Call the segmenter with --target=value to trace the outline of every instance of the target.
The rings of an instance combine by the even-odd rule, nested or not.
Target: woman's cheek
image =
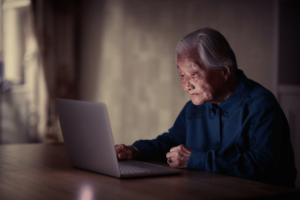
[[[181,80],[181,83],[183,90],[187,92],[188,90],[187,86],[187,82],[185,80]]]
[[[194,87],[195,85],[196,90],[198,90],[198,92],[201,86],[201,80],[197,79],[194,79],[193,82]]]

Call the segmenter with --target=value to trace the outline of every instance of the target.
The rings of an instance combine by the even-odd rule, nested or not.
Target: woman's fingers
[[[134,149],[130,148],[130,147],[123,144],[119,144],[121,145],[115,145],[116,154],[119,159],[134,159]]]
[[[115,149],[117,157],[121,159],[124,159],[125,155],[126,155],[127,149],[126,145],[122,144],[118,145],[115,145]]]
[[[167,153],[166,156],[168,160],[169,161],[167,161],[170,167],[183,168],[185,168],[187,165],[190,155],[192,151],[193,150],[189,148],[184,145],[181,145],[174,147],[169,150],[171,151]]]

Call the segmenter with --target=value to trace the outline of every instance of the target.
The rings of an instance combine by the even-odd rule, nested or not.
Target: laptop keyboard
[[[145,168],[143,168],[137,167],[129,165],[119,165],[120,170],[121,174],[127,175],[134,174],[140,174],[149,173],[153,173],[156,172]]]

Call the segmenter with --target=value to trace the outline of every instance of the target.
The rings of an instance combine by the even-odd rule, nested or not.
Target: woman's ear
[[[223,76],[225,81],[228,79],[231,74],[231,67],[226,65],[225,67],[224,65],[223,72]]]

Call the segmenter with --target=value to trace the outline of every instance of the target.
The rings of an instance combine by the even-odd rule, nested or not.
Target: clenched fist
[[[123,144],[119,144],[121,145],[115,145],[115,149],[117,157],[120,159],[138,159],[142,157],[142,153],[141,150],[135,147],[131,146],[127,146]]]
[[[169,166],[175,168],[186,168],[189,158],[193,150],[184,145],[180,145],[175,147],[174,147],[169,150],[171,151],[167,153],[166,156],[167,157]]]

